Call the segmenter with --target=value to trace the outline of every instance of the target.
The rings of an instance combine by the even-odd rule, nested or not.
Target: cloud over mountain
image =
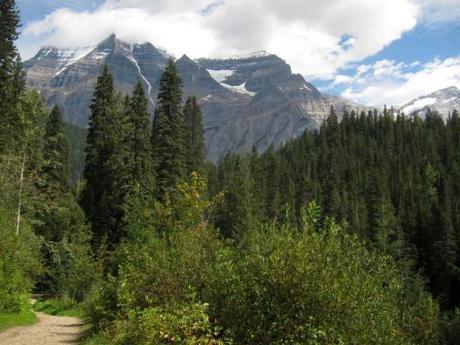
[[[314,1],[310,0],[236,0],[216,1],[204,0],[186,1],[108,0],[94,11],[78,11],[70,9],[58,9],[42,20],[30,23],[24,29],[25,38],[34,38],[37,48],[45,44],[61,46],[89,45],[94,44],[113,32],[125,40],[138,41],[150,41],[180,56],[184,53],[196,58],[204,56],[220,57],[264,49],[279,55],[291,63],[295,71],[314,78],[330,78],[340,68],[352,62],[361,60],[376,53],[416,25],[422,6],[414,0],[375,0],[371,1],[353,0]],[[32,54],[32,47],[28,47],[27,55]]]

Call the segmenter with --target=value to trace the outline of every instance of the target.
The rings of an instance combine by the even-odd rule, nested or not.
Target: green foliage
[[[196,97],[189,97],[186,101],[184,108],[184,114],[187,127],[187,132],[186,143],[188,151],[187,154],[187,169],[188,173],[195,172],[202,173],[204,168],[205,158],[205,144],[202,120],[202,113]]]
[[[163,344],[167,339],[166,335],[182,340],[176,343],[191,344],[195,342],[206,344],[218,344],[218,337],[206,314],[206,306],[195,299],[196,291],[205,284],[205,267],[214,261],[215,255],[221,245],[216,233],[210,230],[206,225],[212,203],[205,198],[206,183],[194,173],[191,182],[178,185],[177,203],[156,203],[152,211],[148,211],[143,204],[141,211],[134,214],[144,215],[145,219],[140,222],[136,221],[129,225],[130,233],[135,234],[149,232],[148,241],[140,241],[133,234],[132,241],[123,244],[113,255],[111,265],[116,274],[110,276],[92,291],[87,306],[87,313],[93,325],[104,332],[114,332],[117,339],[123,343],[133,343],[133,337],[138,337],[134,343],[147,344]],[[146,227],[142,229],[134,229],[138,226]],[[123,338],[131,341],[122,342]],[[158,332],[164,330],[163,335]]]
[[[65,224],[69,230],[73,230],[73,232],[66,234],[59,242],[47,242],[46,249],[45,263],[47,268],[46,275],[42,278],[40,286],[42,292],[45,292],[54,296],[59,296],[65,298],[69,298],[78,302],[82,302],[87,293],[89,292],[94,282],[98,277],[102,269],[99,267],[98,262],[93,259],[90,244],[91,237],[88,229],[78,221],[74,224]],[[81,212],[79,209],[75,211]],[[72,210],[66,210],[67,212]]]
[[[44,181],[44,188],[48,190],[46,191],[49,194],[62,193],[68,190],[70,181],[69,174],[69,150],[62,117],[59,109],[56,105],[51,112],[46,125],[44,151],[44,164],[42,174],[41,176]]]
[[[47,300],[39,300],[33,305],[33,309],[36,311],[45,313],[51,315],[64,316],[77,317],[81,317],[83,314],[81,307],[76,301],[69,298],[55,298]]]
[[[46,272],[38,283],[38,287],[42,293],[63,298],[70,298],[81,302],[95,278],[97,271],[91,255],[90,244],[91,236],[88,228],[85,223],[84,214],[76,202],[74,195],[69,190],[69,172],[68,145],[62,120],[59,110],[56,106],[52,111],[47,122],[45,137],[44,154],[44,163],[38,184],[41,201],[34,218],[38,221],[34,231],[44,238],[42,250]]]
[[[22,134],[20,128],[18,128],[19,114],[17,110],[19,97],[24,90],[24,74],[22,70],[22,65],[19,54],[15,45],[15,41],[18,37],[18,33],[20,25],[20,17],[18,9],[14,0],[2,0],[0,3],[0,154],[7,152],[11,149],[15,148],[14,140],[20,139]]]
[[[87,130],[71,124],[65,122],[65,130],[69,146],[69,156],[70,168],[71,180],[74,184],[81,178],[83,173],[85,162],[85,150],[87,134]]]
[[[232,238],[240,239],[245,235],[245,231],[251,229],[253,222],[254,207],[252,195],[251,194],[253,181],[250,174],[250,164],[247,156],[238,157],[229,155],[223,161],[219,169],[219,181],[223,195],[223,200],[217,212],[216,224],[224,236]]]
[[[136,313],[131,313],[127,321],[118,322],[115,327],[120,329],[119,334],[114,343],[119,344],[153,345],[168,344],[201,345],[215,345],[230,344],[231,342],[222,340],[217,338],[220,332],[217,328],[213,327],[209,319],[207,312],[208,305],[200,303],[193,303],[186,305],[181,305],[164,307],[148,308]]]
[[[309,222],[307,226],[299,229],[286,226],[267,225],[249,233],[243,245],[243,250],[224,250],[218,257],[218,261],[210,271],[203,299],[210,304],[210,316],[225,328],[237,344],[304,344],[374,344],[432,344],[436,342],[437,308],[428,295],[423,291],[422,284],[416,284],[418,278],[408,278],[399,272],[395,263],[389,258],[367,250],[362,242],[355,237],[343,233],[333,221],[327,219],[322,227]]]
[[[14,137],[9,138],[12,149],[0,155],[0,260],[0,313],[11,312],[16,313],[27,308],[28,294],[32,288],[34,281],[42,271],[40,260],[40,254],[41,240],[33,233],[34,215],[40,203],[37,188],[42,161],[42,146],[43,133],[46,110],[37,92],[26,92],[18,96],[18,105],[15,111],[18,120],[16,129],[21,132],[20,138]]]
[[[154,168],[150,135],[150,122],[147,110],[148,102],[140,80],[136,85],[132,97],[129,101],[126,111],[124,122],[124,144],[126,145],[128,170],[129,178],[128,182],[131,186],[130,194],[136,194],[138,189],[148,190],[152,194],[155,185],[154,178]]]
[[[456,309],[451,315],[445,315],[441,323],[442,331],[442,338],[441,345],[457,345],[460,341],[460,310]]]
[[[127,191],[129,177],[126,173],[125,156],[123,141],[123,112],[120,99],[116,97],[113,82],[113,78],[107,66],[104,66],[98,79],[91,106],[91,114],[86,149],[86,163],[84,174],[86,184],[82,193],[81,202],[87,218],[91,225],[94,236],[94,244],[97,249],[105,240],[111,249],[120,242],[123,236],[122,220],[124,216],[123,208]]]
[[[33,233],[29,225],[24,222],[19,237],[15,233],[15,225],[13,213],[6,209],[0,207],[0,310],[0,314],[9,313],[18,313],[27,309],[29,294],[35,280],[42,270],[39,258],[39,253],[40,243]]]
[[[331,218],[322,218],[317,204],[312,204],[302,212],[302,226],[260,225],[248,232],[241,244],[237,247],[223,243],[206,221],[210,205],[197,191],[205,188],[196,175],[195,182],[178,186],[177,204],[164,203],[152,211],[151,221],[133,223],[153,233],[148,242],[135,241],[123,244],[112,257],[113,275],[99,287],[89,305],[89,316],[102,334],[120,344],[188,344],[199,343],[210,344],[233,341],[239,344],[436,344],[438,311],[436,305],[423,289],[423,284],[417,276],[409,276],[399,270],[398,266],[390,257],[368,250],[363,242],[353,235],[346,234]],[[167,232],[159,231],[159,227],[167,226]]]
[[[160,81],[160,88],[158,96],[158,105],[155,111],[155,115],[152,128],[152,143],[155,166],[158,197],[161,199],[172,192],[178,183],[185,177],[186,171],[186,156],[187,152],[186,141],[186,124],[182,108],[182,99],[181,80],[174,62],[172,59],[168,62]]]
[[[233,155],[226,156],[217,166],[218,178],[213,177],[211,194],[225,192],[225,201],[214,223],[224,235],[243,239],[251,223],[268,222],[298,224],[302,222],[302,208],[315,199],[328,216],[334,217],[343,228],[368,242],[368,246],[397,259],[402,264],[424,273],[430,290],[439,301],[443,309],[452,309],[459,305],[460,271],[460,257],[458,249],[460,237],[460,188],[460,119],[456,111],[446,122],[437,113],[428,113],[425,120],[396,115],[389,109],[382,114],[375,113],[345,113],[340,122],[332,110],[331,115],[317,132],[306,132],[299,138],[291,141],[278,150],[271,148],[261,155],[253,151],[249,159],[250,170],[246,169],[246,157]]]
[[[18,313],[0,313],[0,333],[8,328],[20,326],[26,326],[34,324],[37,320],[36,314],[29,310],[25,310]]]

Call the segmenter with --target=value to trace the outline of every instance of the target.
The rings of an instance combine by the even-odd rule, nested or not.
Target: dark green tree
[[[196,97],[189,97],[186,102],[184,108],[184,114],[187,127],[186,137],[187,153],[187,173],[189,174],[194,171],[199,173],[203,172],[205,160],[205,146],[202,114],[201,109],[197,101]]]
[[[12,146],[12,142],[20,136],[21,129],[19,125],[20,121],[17,106],[19,100],[19,96],[25,87],[24,76],[22,65],[19,54],[15,45],[15,41],[19,34],[18,30],[20,26],[20,18],[18,9],[14,0],[2,0],[0,3],[0,153]]]
[[[69,164],[69,150],[63,120],[58,106],[55,106],[52,110],[46,125],[44,151],[44,163],[42,176],[46,187],[49,191],[65,192],[68,190],[70,181]]]
[[[87,217],[91,224],[94,237],[94,243],[97,247],[105,240],[111,249],[122,239],[122,220],[124,216],[124,204],[128,186],[127,180],[129,179],[126,169],[122,127],[123,111],[119,97],[115,94],[112,76],[106,64],[98,78],[92,102],[90,120],[86,150],[86,165],[83,174],[86,184],[82,193],[81,204]]]
[[[126,151],[128,154],[128,166],[129,182],[136,191],[140,188],[151,193],[154,188],[154,168],[151,143],[150,138],[150,122],[147,109],[148,103],[144,90],[140,81],[135,86],[132,98],[125,100],[128,102],[126,111],[124,128]]]
[[[220,166],[219,173],[219,178],[224,195],[224,199],[218,211],[217,221],[217,225],[221,232],[224,236],[236,239],[242,239],[245,235],[253,226],[253,204],[252,191],[253,191],[249,157],[245,156],[227,155]]]
[[[155,111],[155,115],[152,128],[152,136],[153,158],[155,163],[157,192],[159,198],[162,199],[167,194],[172,192],[179,181],[185,177],[187,164],[186,157],[186,126],[181,104],[182,100],[181,80],[174,62],[171,58],[168,62],[160,81],[160,90],[158,96],[158,105]]]

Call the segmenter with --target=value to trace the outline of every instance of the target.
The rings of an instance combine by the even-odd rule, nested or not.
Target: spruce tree
[[[45,185],[50,192],[66,192],[69,187],[69,150],[63,120],[58,106],[55,106],[52,110],[46,125],[44,151],[44,164],[42,176],[45,182]]]
[[[1,0],[0,3],[0,153],[5,152],[7,148],[11,147],[15,139],[20,139],[20,129],[17,124],[20,120],[17,105],[19,101],[19,96],[25,87],[24,76],[22,65],[19,54],[15,45],[15,40],[19,37],[18,29],[20,26],[20,18],[18,9],[14,0]]]
[[[155,116],[152,128],[152,138],[153,158],[155,162],[156,180],[158,197],[161,199],[167,194],[173,191],[179,181],[184,178],[186,171],[186,127],[181,104],[182,99],[181,80],[174,62],[171,58],[167,64],[160,81],[160,89],[158,97],[158,105],[155,111]]]
[[[106,64],[102,70],[101,74],[98,78],[91,106],[91,113],[86,150],[86,164],[83,175],[86,182],[82,195],[81,203],[87,217],[91,224],[94,236],[94,243],[97,247],[104,240],[108,241],[108,246],[112,248],[122,239],[122,220],[124,216],[124,204],[127,191],[127,181],[129,177],[126,172],[125,155],[123,143],[122,119],[123,113],[120,98],[115,94],[112,76]]]
[[[242,239],[246,232],[250,231],[254,223],[254,218],[252,192],[253,190],[250,167],[250,161],[248,156],[238,156],[229,154],[223,160],[219,168],[219,178],[224,196],[223,200],[217,213],[217,226],[223,235],[235,239]]]
[[[140,81],[135,86],[132,98],[129,99],[129,105],[126,116],[125,138],[127,146],[127,150],[130,157],[129,162],[129,168],[130,182],[132,186],[139,187],[149,192],[153,191],[154,185],[154,171],[151,142],[150,139],[150,122],[147,109],[148,103],[144,90]]]
[[[187,127],[187,132],[186,143],[188,151],[187,154],[187,170],[188,174],[195,171],[200,173],[203,172],[205,160],[205,147],[201,109],[197,101],[196,97],[189,97],[186,102],[184,108],[184,114]]]

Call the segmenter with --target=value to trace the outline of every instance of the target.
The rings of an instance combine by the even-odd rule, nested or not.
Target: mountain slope
[[[400,111],[408,115],[424,117],[429,110],[436,111],[443,115],[446,119],[451,114],[454,109],[460,110],[460,91],[457,87],[453,86],[448,88],[442,89],[427,95],[419,97],[404,105],[400,109]]]
[[[211,59],[200,59],[195,61],[185,56],[177,60],[178,69],[183,81],[184,96],[196,95],[203,109],[208,158],[215,161],[228,151],[237,152],[251,150],[254,145],[262,151],[272,144],[278,146],[290,139],[299,136],[306,129],[317,129],[329,113],[332,105],[340,117],[344,109],[358,108],[358,105],[338,97],[323,95],[300,75],[292,73],[290,66],[283,60],[275,55],[264,53],[258,53],[250,56],[219,60]],[[65,119],[70,123],[83,127],[87,126],[89,114],[89,106],[99,70],[103,64],[107,64],[112,71],[117,89],[123,93],[130,93],[137,80],[141,80],[150,99],[150,110],[153,114],[161,74],[170,55],[149,43],[139,44],[129,44],[112,35],[97,46],[72,49],[60,49],[49,47],[41,49],[35,57],[25,63],[28,84],[41,90],[50,105],[57,103],[62,109]]]

